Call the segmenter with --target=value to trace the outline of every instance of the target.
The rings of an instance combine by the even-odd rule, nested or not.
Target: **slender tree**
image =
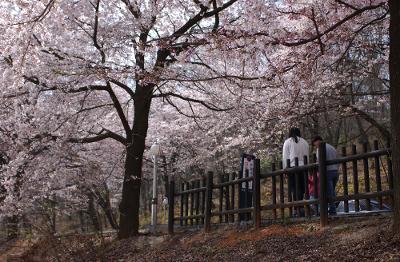
[[[400,2],[395,0],[389,0],[390,20],[390,26],[389,30],[390,38],[390,54],[389,58],[390,78],[390,91],[391,121],[392,143],[393,171],[394,177],[394,231],[400,234],[400,123],[399,119],[400,115]]]

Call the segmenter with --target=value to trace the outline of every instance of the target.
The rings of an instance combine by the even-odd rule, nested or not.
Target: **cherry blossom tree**
[[[398,122],[399,104],[399,93],[400,87],[399,74],[400,54],[399,49],[400,43],[399,38],[400,6],[398,1],[359,1],[350,4],[344,1],[335,1],[337,5],[340,5],[352,12],[335,23],[331,22],[332,26],[322,30],[316,26],[321,23],[314,23],[316,32],[315,36],[294,42],[285,42],[282,44],[292,44],[296,45],[315,40],[320,46],[321,52],[324,51],[323,37],[329,37],[329,32],[343,26],[346,22],[351,20],[351,24],[358,24],[359,28],[355,33],[359,32],[377,21],[386,20],[386,27],[388,21],[387,17],[390,12],[389,40],[390,54],[388,59],[389,63],[390,79],[390,97],[391,119],[391,133],[393,153],[394,190],[394,230],[400,233],[400,194],[399,166],[400,160],[400,154],[398,150],[399,146],[399,136],[400,134]],[[365,12],[371,10],[376,13],[371,18],[367,17],[367,20],[358,18],[357,15]],[[312,15],[314,13],[313,8],[311,8]]]
[[[184,81],[198,71],[204,77],[207,71],[216,74],[202,62],[198,49],[205,53],[216,40],[214,36],[221,26],[229,23],[235,16],[235,12],[224,14],[236,1],[196,1],[185,3],[178,1],[87,1],[51,1],[44,2],[4,1],[1,6],[3,35],[1,39],[5,70],[4,77],[9,79],[7,90],[12,91],[3,95],[8,98],[32,99],[31,103],[41,106],[41,115],[35,116],[44,121],[51,121],[51,126],[38,132],[40,137],[51,140],[62,139],[69,142],[92,143],[111,138],[124,146],[126,155],[124,180],[120,208],[120,226],[119,237],[123,238],[137,233],[140,186],[142,174],[142,161],[148,127],[149,110],[153,98],[162,98],[173,104],[173,100],[184,100],[194,104],[199,104],[211,110],[221,111],[226,109],[222,103],[218,107],[212,102],[217,98],[206,99],[213,91],[202,92],[202,86],[194,88],[191,97],[180,91],[187,87],[175,83]],[[226,76],[212,76],[217,80]],[[20,102],[21,106],[26,107],[26,103]]]
[[[276,119],[281,127],[286,123],[301,122],[307,115],[317,115],[321,112],[337,111],[343,116],[355,113],[375,127],[385,139],[392,138],[395,181],[395,191],[399,193],[398,170],[397,163],[398,133],[396,128],[397,118],[398,96],[396,92],[398,88],[396,69],[399,63],[397,53],[398,45],[396,41],[396,20],[399,12],[396,4],[385,1],[336,1],[291,1],[267,2],[244,6],[239,12],[241,16],[232,25],[225,27],[221,34],[218,51],[234,54],[236,50],[240,50],[240,58],[248,63],[240,69],[238,60],[233,70],[246,69],[253,72],[252,76],[259,81],[246,82],[246,78],[241,78],[242,92],[250,87],[256,95],[246,97],[256,104],[269,103],[273,105],[253,107],[254,112],[263,112],[261,118],[255,114],[256,118],[270,121]],[[365,82],[365,78],[380,82],[382,88],[363,95],[381,96],[390,93],[391,123],[391,132],[363,110],[366,100],[359,100],[356,104],[345,98],[352,84]],[[399,196],[395,192],[395,212],[394,226],[398,231],[399,211]],[[262,129],[252,128],[251,140],[256,141]],[[255,75],[259,66],[268,68],[262,77]],[[385,98],[381,101],[374,99],[374,103],[382,103],[387,105],[389,101]],[[355,66],[348,66],[349,60],[355,60]],[[252,112],[250,104],[246,102],[247,112]],[[238,127],[241,123],[246,126],[245,122],[239,121],[233,126]],[[233,136],[238,137],[239,133],[232,132]],[[254,121],[253,126],[257,126],[258,121]],[[253,24],[250,29],[246,24]],[[213,150],[219,145],[212,145]],[[235,120],[240,119],[236,114]],[[217,142],[221,146],[225,143]],[[271,101],[272,97],[278,99]],[[208,126],[206,130],[212,131]],[[215,129],[221,131],[221,127]]]

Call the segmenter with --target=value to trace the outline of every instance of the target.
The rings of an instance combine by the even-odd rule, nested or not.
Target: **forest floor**
[[[38,240],[25,255],[22,261],[183,261],[400,261],[400,236],[394,236],[391,230],[391,218],[386,216],[344,219],[338,219],[331,221],[329,226],[321,229],[318,222],[308,222],[288,224],[276,224],[264,227],[259,230],[240,228],[233,226],[220,227],[207,234],[200,231],[177,233],[173,236],[141,236],[123,240],[104,239],[99,236],[74,236],[59,238],[49,237]]]

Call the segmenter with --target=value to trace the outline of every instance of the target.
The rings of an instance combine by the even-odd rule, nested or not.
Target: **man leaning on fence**
[[[335,165],[328,165],[327,168],[327,178],[326,176],[327,184],[327,195],[329,199],[329,214],[331,215],[335,215],[336,213],[336,207],[335,202],[331,200],[336,196],[336,185],[338,181],[339,177],[338,168],[339,168],[338,164],[333,164]],[[326,159],[328,160],[332,160],[337,158],[337,152],[335,148],[331,145],[327,143],[326,144]],[[312,141],[313,146],[317,148],[317,156],[318,154],[318,149],[320,145],[320,144],[323,140],[321,136],[315,136]]]

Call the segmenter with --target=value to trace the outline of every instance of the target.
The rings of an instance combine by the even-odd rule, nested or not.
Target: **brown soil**
[[[312,222],[300,224],[284,225],[273,225],[257,230],[242,230],[231,227],[215,229],[209,234],[199,232],[179,233],[171,237],[138,237],[125,240],[100,241],[96,239],[80,238],[62,239],[55,241],[44,240],[36,245],[25,257],[25,261],[400,261],[400,237],[392,235],[390,228],[392,219],[385,217],[369,217],[371,218],[339,220],[331,222],[329,227],[321,229],[317,223]]]

